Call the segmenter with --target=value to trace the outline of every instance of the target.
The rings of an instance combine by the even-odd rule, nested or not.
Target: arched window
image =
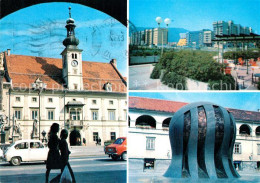
[[[171,122],[171,117],[170,117],[168,119],[167,117],[164,121],[163,120],[162,127],[169,128],[170,120]]]
[[[74,59],[74,53],[72,53],[72,59]]]
[[[244,135],[250,135],[251,131],[250,127],[248,125],[244,124],[240,126],[239,130],[239,134]]]
[[[152,116],[146,115],[141,115],[143,116],[139,116],[136,120],[136,124],[135,122],[136,127],[145,128],[156,128],[156,121]]]
[[[77,54],[75,54],[75,59],[77,59]]]
[[[258,126],[255,131],[256,135],[259,136],[260,136],[260,126]]]

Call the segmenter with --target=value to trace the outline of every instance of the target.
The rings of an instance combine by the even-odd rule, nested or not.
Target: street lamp
[[[167,30],[168,26],[171,22],[172,21],[168,18],[167,17],[164,21],[164,22],[166,25],[166,29],[163,29],[162,27],[162,43],[161,56],[162,58],[163,52],[164,42],[163,35],[163,31],[166,30]],[[162,22],[162,18],[160,17],[156,17],[156,21],[158,24],[158,38],[159,36],[159,31],[160,25]],[[168,41],[168,37],[167,35],[167,39]]]
[[[32,87],[34,90],[38,90],[39,102],[39,141],[40,139],[40,129],[41,113],[41,109],[40,111],[41,107],[41,103],[40,100],[41,102],[40,98],[41,100],[40,96],[42,91],[46,89],[46,84],[41,81],[40,78],[37,78],[33,84],[32,82]]]

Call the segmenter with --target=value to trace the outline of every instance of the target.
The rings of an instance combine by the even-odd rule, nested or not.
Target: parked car
[[[19,140],[9,146],[7,149],[4,153],[4,160],[10,162],[10,164],[14,165],[14,166],[18,165],[22,162],[41,161],[47,161],[48,148],[45,147],[40,140]]]
[[[105,149],[105,154],[108,154],[110,158],[111,157],[114,160],[118,160],[120,157],[122,160],[126,160],[127,158],[127,138],[125,137],[119,137],[121,138],[117,138],[113,144],[108,145]]]

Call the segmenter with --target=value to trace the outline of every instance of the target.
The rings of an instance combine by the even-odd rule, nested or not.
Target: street
[[[126,161],[114,161],[107,157],[109,156],[97,156],[90,157],[90,156],[73,157],[69,161],[75,175],[76,182],[105,182],[122,183],[126,182],[126,169],[127,165]],[[2,183],[9,182],[7,183],[13,182],[17,183],[18,182],[24,182],[28,183],[32,182],[36,183],[41,182],[45,182],[45,178],[46,166],[43,162],[23,163],[19,166],[12,166],[7,162],[0,162],[0,182]],[[51,170],[49,181],[59,174],[61,170]]]

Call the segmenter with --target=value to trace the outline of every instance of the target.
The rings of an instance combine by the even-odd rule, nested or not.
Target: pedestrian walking
[[[83,138],[83,143],[85,147],[86,145],[86,140],[87,139]]]
[[[65,167],[66,165],[68,168],[72,178],[72,182],[74,183],[76,182],[74,174],[68,160],[69,160],[69,156],[70,152],[68,148],[68,145],[66,140],[68,136],[68,131],[65,129],[64,128],[61,132],[60,137],[61,138],[59,146],[60,151],[61,155],[61,174],[62,174]]]
[[[49,176],[51,169],[61,169],[60,162],[60,158],[59,147],[58,147],[60,139],[58,138],[57,134],[59,130],[59,124],[55,123],[53,123],[48,134],[48,140],[49,138],[48,145],[49,150],[48,154],[46,166],[46,183],[48,183]]]

